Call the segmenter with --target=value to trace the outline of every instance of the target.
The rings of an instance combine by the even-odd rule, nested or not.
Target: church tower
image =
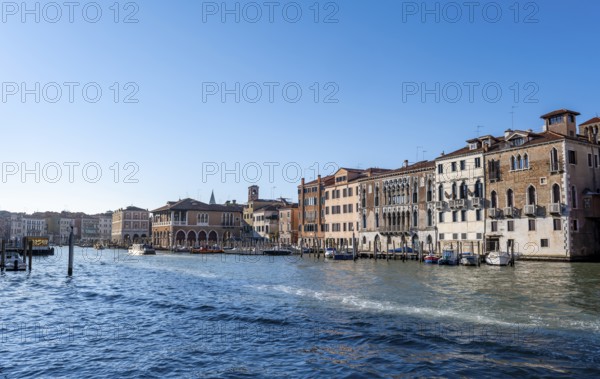
[[[214,193],[214,189],[211,193],[211,195],[209,203],[211,205],[215,205],[216,203]]]
[[[255,185],[251,185],[253,186],[248,187],[248,202],[251,202],[259,199],[259,186]]]

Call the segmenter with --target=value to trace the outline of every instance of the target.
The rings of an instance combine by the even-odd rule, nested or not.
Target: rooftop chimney
[[[409,160],[408,162],[408,160],[404,160],[403,168],[404,166],[404,168],[408,167]]]

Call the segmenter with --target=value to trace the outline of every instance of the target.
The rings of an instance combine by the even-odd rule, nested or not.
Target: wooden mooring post
[[[4,239],[2,239],[1,246],[0,265],[0,272],[2,272],[5,270],[6,260],[6,244]]]
[[[28,240],[28,268],[30,272],[32,270],[33,252],[33,241]]]
[[[68,276],[72,276],[73,272],[74,249],[73,232],[73,226],[71,226],[71,230],[69,236],[69,247],[68,268]]]

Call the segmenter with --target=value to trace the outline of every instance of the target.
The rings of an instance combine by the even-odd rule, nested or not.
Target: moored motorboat
[[[496,251],[494,252],[490,252],[486,257],[486,263],[489,265],[501,266],[505,266],[509,265],[511,261],[511,257],[510,253],[506,252],[502,252]]]
[[[156,254],[156,250],[150,245],[144,244],[133,244],[128,250],[129,254],[134,255],[154,255]]]
[[[466,266],[476,266],[477,264],[477,259],[478,257],[471,252],[462,252],[461,257],[460,264]]]
[[[198,248],[194,248],[190,250],[191,255],[192,254],[217,254],[224,253],[224,250],[220,247],[216,245],[215,245],[211,247],[205,246]]]
[[[431,252],[426,256],[424,258],[424,262],[428,264],[437,264],[437,263],[440,258]]]
[[[22,255],[15,251],[6,251],[5,271],[27,271],[27,265]]]
[[[263,255],[276,256],[282,256],[291,255],[292,253],[292,251],[288,249],[282,248],[271,248],[273,249],[268,249],[263,251]]]
[[[457,265],[458,263],[458,258],[456,254],[453,250],[447,250],[442,252],[442,257],[437,261],[438,265]]]
[[[324,254],[325,258],[330,259],[334,259],[335,256],[337,252],[335,248],[326,248],[325,252]]]

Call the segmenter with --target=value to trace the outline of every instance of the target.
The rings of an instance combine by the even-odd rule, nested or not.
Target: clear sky
[[[465,140],[480,134],[502,134],[505,129],[513,128],[541,130],[540,115],[563,107],[581,112],[580,123],[600,113],[598,25],[600,1],[538,1],[458,2],[348,1],[249,2],[153,1],[92,3],[84,1],[70,7],[61,2],[2,2],[0,29],[2,97],[0,107],[2,173],[0,209],[32,212],[45,210],[99,212],[132,204],[152,210],[171,200],[192,196],[207,203],[213,189],[218,202],[234,199],[244,202],[249,184],[260,184],[262,197],[280,196],[296,199],[299,178],[331,173],[337,167],[401,167],[403,160],[430,159],[463,146]]]

